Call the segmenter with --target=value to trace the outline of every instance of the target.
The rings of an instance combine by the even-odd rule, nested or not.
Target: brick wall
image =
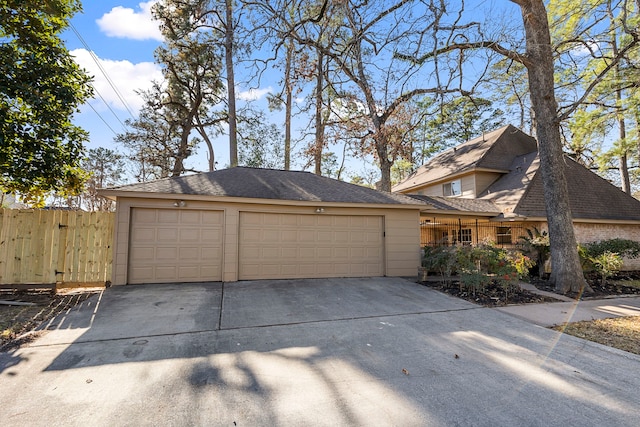
[[[575,223],[574,226],[577,241],[580,243],[588,243],[616,238],[632,240],[640,242],[640,225],[597,224]],[[625,259],[622,270],[640,270],[640,259],[632,259],[634,260]]]

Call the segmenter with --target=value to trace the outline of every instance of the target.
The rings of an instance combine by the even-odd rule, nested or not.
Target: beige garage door
[[[208,211],[177,209],[158,209],[132,208],[129,256],[128,283],[152,283],[185,282],[220,281],[222,277],[222,257],[223,213],[219,211]]]
[[[349,277],[384,276],[383,256],[383,221],[381,216],[341,216],[320,214],[316,215],[303,215],[244,212],[240,214],[239,271],[239,280],[294,278]]]

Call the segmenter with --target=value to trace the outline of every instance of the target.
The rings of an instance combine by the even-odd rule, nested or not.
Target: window
[[[442,231],[442,238],[439,243],[446,245],[449,245],[449,235],[448,231]]]
[[[472,233],[471,229],[462,229],[458,231],[458,242],[462,243],[464,245],[471,245],[472,241]]]
[[[512,244],[512,232],[511,227],[497,227],[496,236],[497,244],[502,245],[508,245]]]
[[[444,196],[457,196],[462,194],[461,189],[461,180],[457,180],[447,183],[446,182],[443,186],[443,192]]]

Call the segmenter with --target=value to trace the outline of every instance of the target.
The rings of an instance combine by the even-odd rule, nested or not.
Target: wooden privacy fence
[[[0,286],[29,287],[27,285],[67,287],[82,286],[105,286],[111,279],[113,230],[115,214],[110,212],[93,212],[54,210],[20,210],[0,209]]]

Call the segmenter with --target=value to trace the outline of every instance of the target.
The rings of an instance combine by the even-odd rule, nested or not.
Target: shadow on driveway
[[[45,413],[50,425],[73,419],[75,424],[180,425],[532,425],[639,425],[639,396],[638,357],[534,326],[511,316],[462,301],[400,278],[243,282],[231,284],[165,285],[107,289],[96,312],[74,313],[65,320],[69,325],[91,324],[89,328],[52,330],[34,345],[18,350],[24,361],[0,374],[0,393],[7,398],[0,409],[0,417],[15,425],[37,424]],[[69,342],[69,331],[82,332]],[[85,324],[75,315],[94,319]]]

